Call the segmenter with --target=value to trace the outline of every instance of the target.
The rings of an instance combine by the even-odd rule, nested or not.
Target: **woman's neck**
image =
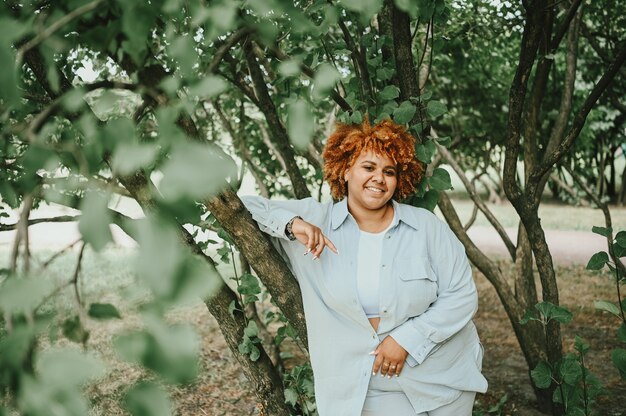
[[[391,200],[378,210],[372,210],[360,207],[352,207],[348,199],[348,209],[355,220],[360,230],[372,233],[376,233],[385,230],[393,219],[394,211]]]

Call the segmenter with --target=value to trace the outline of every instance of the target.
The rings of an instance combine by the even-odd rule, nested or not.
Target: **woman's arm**
[[[290,200],[276,201],[257,196],[244,196],[240,199],[251,213],[253,218],[258,224],[261,230],[271,236],[285,240],[289,240],[285,229],[291,221],[291,230],[295,238],[307,248],[305,254],[311,252],[314,258],[318,257],[326,246],[336,253],[336,248],[322,232],[319,227],[324,221],[324,216],[327,210],[325,206],[312,198],[307,198],[299,200]]]
[[[464,328],[472,318],[478,307],[477,291],[472,276],[472,271],[463,247],[448,226],[441,221],[437,221],[437,225],[429,243],[430,256],[432,261],[431,265],[438,279],[437,298],[423,314],[412,318],[393,330],[390,334],[409,354],[407,361],[411,366],[422,363],[434,349]]]

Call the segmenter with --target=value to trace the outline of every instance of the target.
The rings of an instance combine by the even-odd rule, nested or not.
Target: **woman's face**
[[[379,155],[371,151],[361,153],[354,163],[345,173],[345,178],[348,188],[348,201],[352,207],[358,206],[365,209],[374,210],[382,208],[393,197],[397,184],[397,169],[395,164],[389,157],[385,156]]]

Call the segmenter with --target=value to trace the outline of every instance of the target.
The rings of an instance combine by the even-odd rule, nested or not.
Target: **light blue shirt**
[[[270,236],[298,279],[302,295],[308,332],[310,357],[314,374],[316,400],[320,416],[360,416],[365,398],[375,357],[369,354],[386,335],[392,336],[409,354],[398,381],[417,413],[426,412],[454,401],[462,391],[486,392],[488,383],[481,373],[482,350],[476,329],[471,319],[477,309],[477,292],[464,248],[446,224],[429,211],[393,201],[395,217],[383,240],[380,274],[380,321],[377,333],[371,326],[357,298],[356,276],[359,230],[357,223],[349,212],[346,199],[336,203],[321,203],[312,198],[300,200],[275,201],[256,196],[246,196],[241,199],[261,229]],[[319,227],[338,249],[338,256],[326,248],[317,261],[310,255],[304,256],[305,247],[297,241],[289,241],[284,234],[286,223],[296,215]]]

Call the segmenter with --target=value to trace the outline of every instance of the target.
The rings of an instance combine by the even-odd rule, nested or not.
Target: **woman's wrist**
[[[286,224],[285,231],[285,235],[290,241],[294,241],[296,240],[296,236],[293,232],[293,224],[296,219],[298,219],[302,220],[303,219],[299,216],[295,216]]]

